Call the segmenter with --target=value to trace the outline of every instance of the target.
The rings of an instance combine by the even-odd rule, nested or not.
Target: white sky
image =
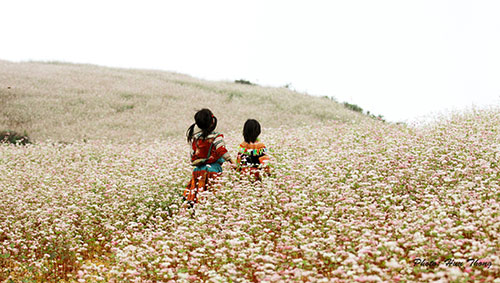
[[[421,0],[417,1],[388,0],[302,1],[218,1],[122,1],[40,1],[0,1],[0,59],[14,61],[39,60],[52,60],[120,67],[158,69],[183,73],[210,80],[226,80],[245,79],[262,85],[281,86],[290,83],[294,89],[311,94],[333,96],[340,102],[347,101],[393,121],[403,121],[433,112],[473,106],[500,105],[500,1]]]

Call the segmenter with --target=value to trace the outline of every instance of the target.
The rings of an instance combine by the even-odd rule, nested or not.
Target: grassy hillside
[[[240,130],[245,120],[249,117],[259,119],[265,128],[292,125],[302,125],[324,120],[356,121],[367,118],[346,108],[330,99],[314,97],[298,93],[285,88],[270,88],[226,82],[210,82],[175,73],[147,70],[116,69],[89,65],[80,65],[61,63],[41,63],[37,62],[19,63],[0,61],[0,130],[12,130],[26,133],[36,141],[46,140],[61,141],[92,140],[105,138],[116,141],[126,141],[146,139],[160,139],[173,135],[181,135],[192,122],[195,110],[205,107],[211,108],[219,120],[219,131]]]

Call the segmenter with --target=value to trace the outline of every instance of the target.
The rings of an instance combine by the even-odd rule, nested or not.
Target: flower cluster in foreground
[[[180,195],[190,175],[186,146],[183,140],[122,145],[105,142],[77,143],[64,145],[47,143],[21,147],[0,145],[0,280],[64,280],[81,282],[110,281],[155,282],[159,281],[268,282],[291,281],[407,281],[432,280],[455,281],[478,280],[493,281],[500,272],[499,246],[500,214],[500,113],[497,109],[467,113],[425,126],[409,128],[368,121],[357,124],[331,122],[309,127],[266,130],[261,139],[270,147],[273,165],[271,175],[256,184],[228,168],[212,192],[204,192],[194,211],[182,206]],[[235,149],[240,139],[238,134],[228,134],[228,147]],[[467,259],[477,259],[474,264]]]

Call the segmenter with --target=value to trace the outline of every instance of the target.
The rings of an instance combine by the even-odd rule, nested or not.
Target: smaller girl
[[[192,207],[197,201],[197,196],[198,192],[204,191],[210,186],[212,181],[218,177],[222,172],[222,164],[226,161],[233,162],[227,150],[221,133],[215,132],[217,124],[217,119],[209,109],[202,109],[196,113],[194,117],[195,121],[188,129],[186,134],[187,140],[191,147],[191,164],[194,168],[192,173],[192,177],[183,194],[184,198]]]
[[[238,153],[237,158],[237,162],[238,168],[242,173],[249,172],[256,180],[260,180],[260,175],[259,168],[264,168],[267,173],[268,171],[267,163],[269,162],[269,157],[267,154],[267,150],[264,144],[257,139],[261,132],[261,127],[258,121],[253,119],[249,119],[245,122],[243,130],[244,142],[240,144]]]

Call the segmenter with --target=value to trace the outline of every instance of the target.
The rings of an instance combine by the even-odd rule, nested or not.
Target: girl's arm
[[[215,149],[217,156],[219,156],[221,157],[232,164],[234,164],[234,162],[226,147],[225,143],[223,139],[223,135],[220,135],[216,137],[214,141]]]
[[[226,152],[222,157],[223,158],[227,161],[231,163],[232,164],[234,164],[234,162],[230,154],[228,153],[230,152]]]

